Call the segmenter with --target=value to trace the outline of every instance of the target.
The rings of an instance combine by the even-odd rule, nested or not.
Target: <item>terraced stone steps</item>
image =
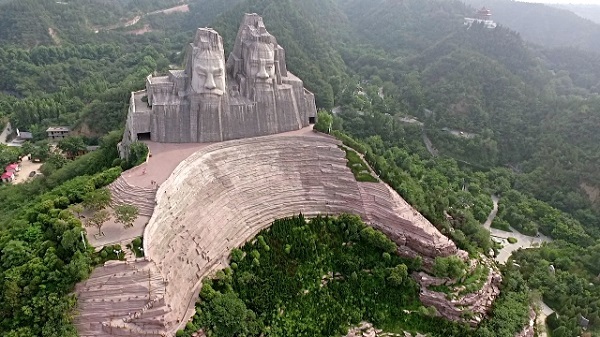
[[[79,313],[74,320],[80,337],[134,336],[142,333],[139,323],[144,326],[142,335],[150,337],[160,337],[164,327],[164,319],[169,310],[164,301],[165,283],[155,264],[151,260],[139,259],[134,262],[114,261],[107,261],[103,267],[96,268],[88,280],[77,285],[78,301],[77,309]],[[129,323],[132,317],[136,317],[138,324],[134,325]]]
[[[112,206],[127,204],[133,205],[137,207],[140,215],[151,217],[154,211],[155,203],[156,189],[152,188],[146,188],[134,186],[128,183],[123,177],[120,177],[107,187],[111,191],[112,197]]]

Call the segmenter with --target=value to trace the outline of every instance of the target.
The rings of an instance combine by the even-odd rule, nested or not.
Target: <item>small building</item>
[[[46,130],[49,140],[60,140],[65,138],[69,136],[70,131],[69,127],[60,126],[58,127],[50,127]]]
[[[483,24],[485,28],[492,29],[496,28],[497,25],[491,18],[492,15],[490,10],[484,7],[474,13],[474,17],[466,17],[463,24],[469,28],[474,24]]]
[[[5,169],[6,172],[10,172],[15,173],[19,171],[20,171],[20,165],[17,163],[12,163],[8,165],[7,165]]]
[[[6,172],[1,175],[0,180],[4,183],[9,183],[13,181],[14,181],[15,177],[15,173],[13,172]]]
[[[581,327],[586,331],[589,326],[590,320],[585,317],[581,315],[580,314],[580,318],[579,323]]]
[[[11,146],[17,146],[17,147],[21,146],[24,142],[33,140],[33,136],[31,132],[21,131],[17,128],[16,131],[17,137],[8,145]]]

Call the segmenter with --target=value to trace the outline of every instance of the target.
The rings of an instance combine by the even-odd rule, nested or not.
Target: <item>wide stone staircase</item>
[[[111,192],[112,196],[112,206],[127,204],[132,205],[137,207],[139,211],[139,215],[151,217],[154,210],[155,203],[156,189],[152,188],[137,187],[129,184],[122,176],[108,186],[108,188]]]
[[[139,259],[134,262],[114,261],[108,261],[102,267],[96,268],[88,280],[77,285],[78,301],[77,314],[74,322],[81,337],[145,336],[150,337],[159,337],[163,336],[165,317],[169,310],[164,301],[166,283],[157,269],[155,263],[146,259]],[[133,319],[139,324],[135,325],[130,324]]]

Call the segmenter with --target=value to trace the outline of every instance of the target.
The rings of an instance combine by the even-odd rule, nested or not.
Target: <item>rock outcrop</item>
[[[514,336],[516,337],[534,337],[535,335],[535,323],[537,315],[534,309],[530,307],[529,315],[529,319],[526,325],[521,332]]]
[[[408,332],[398,333],[388,333],[374,327],[371,323],[365,322],[361,322],[359,326],[350,329],[345,337],[413,337],[414,335]],[[416,333],[414,337],[425,337],[427,336],[419,333]]]
[[[448,278],[440,278],[434,277],[422,272],[416,273],[412,277],[421,285],[420,299],[424,306],[434,306],[439,314],[443,317],[450,320],[466,322],[473,326],[478,325],[481,321],[486,316],[494,301],[500,293],[499,287],[502,280],[500,272],[494,267],[489,267],[489,272],[486,279],[477,291],[457,296],[451,296],[445,293],[436,291],[429,289],[433,286],[445,285],[451,288],[455,285],[456,281]]]

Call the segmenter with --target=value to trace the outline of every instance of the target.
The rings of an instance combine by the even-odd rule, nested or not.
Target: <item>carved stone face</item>
[[[244,72],[247,78],[256,88],[264,89],[273,88],[273,80],[275,76],[275,55],[273,47],[271,44],[256,42],[250,46],[246,57],[244,61]]]
[[[201,94],[211,94],[219,96],[222,96],[225,90],[225,67],[224,56],[215,51],[205,50],[195,55],[193,62],[192,77],[191,85],[194,92]]]

